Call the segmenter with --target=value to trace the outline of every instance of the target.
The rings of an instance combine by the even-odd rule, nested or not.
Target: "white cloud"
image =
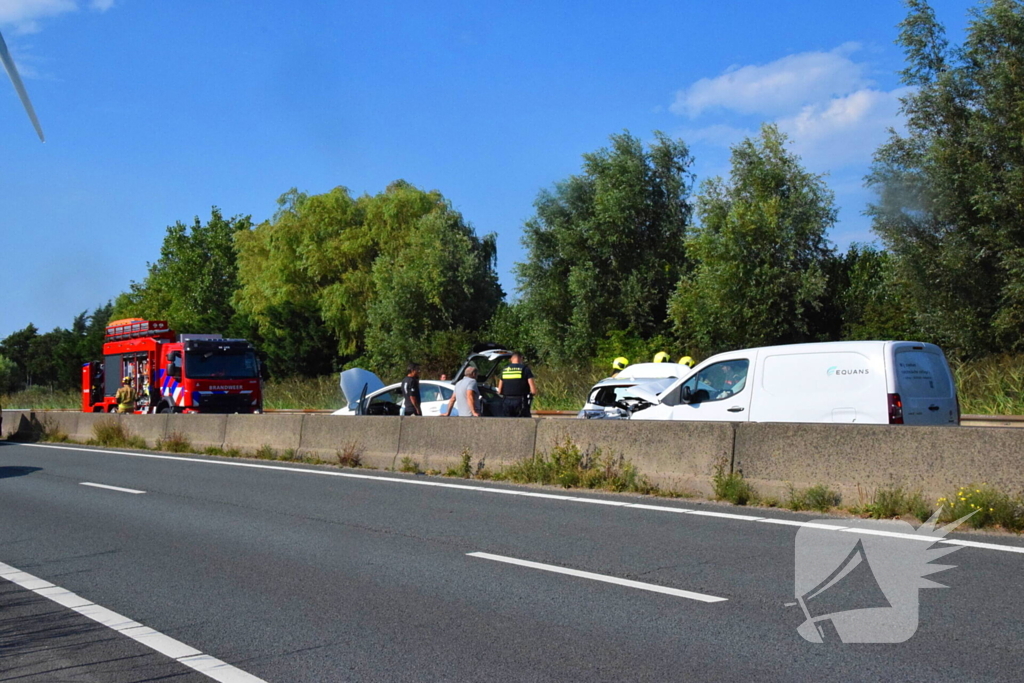
[[[79,0],[0,0],[0,26],[13,26],[18,33],[34,33],[40,31],[40,20],[52,18],[68,13],[77,11],[80,7]],[[95,11],[104,12],[108,10],[115,4],[115,0],[87,0],[83,3]]]
[[[888,138],[888,128],[902,128],[899,99],[909,91],[905,88],[887,91],[866,88],[844,96],[805,106],[796,115],[780,118],[777,122],[781,130],[790,136],[792,150],[801,156],[809,167],[817,169],[833,169],[851,165],[867,163],[878,146]]]
[[[861,47],[855,43],[848,43],[828,52],[808,52],[790,55],[766,64],[734,67],[716,78],[705,78],[678,92],[670,110],[679,115],[687,116],[697,124],[714,113],[715,122],[686,131],[684,138],[690,141],[720,147],[731,146],[753,133],[762,121],[774,122],[791,138],[791,150],[801,156],[807,167],[817,172],[828,172],[860,166],[865,170],[878,146],[888,138],[888,128],[901,129],[900,100],[909,90],[903,87],[888,91],[877,88],[866,76],[870,65],[851,58]]]
[[[828,52],[808,52],[790,55],[763,65],[734,66],[716,78],[705,78],[678,92],[671,107],[671,112],[693,118],[710,109],[721,108],[745,114],[780,115],[831,97],[846,95],[872,84],[865,76],[865,65],[854,61],[849,57],[861,47],[856,43],[848,43]]]

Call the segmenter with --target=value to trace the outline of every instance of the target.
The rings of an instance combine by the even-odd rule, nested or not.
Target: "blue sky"
[[[870,196],[861,183],[874,149],[897,119],[901,51],[892,43],[905,10],[897,0],[851,2],[727,0],[715,2],[417,2],[337,3],[206,0],[202,3],[161,3],[142,0],[0,0],[0,27],[24,78],[48,140],[40,145],[8,81],[0,80],[0,338],[32,321],[42,330],[68,325],[75,314],[109,300],[145,275],[146,262],[156,260],[166,225],[209,215],[211,205],[261,221],[273,214],[277,197],[293,186],[315,194],[343,184],[355,193],[376,193],[398,177],[445,194],[480,233],[498,233],[501,284],[514,293],[513,263],[524,258],[519,236],[539,190],[579,170],[580,155],[605,145],[609,135],[626,129],[646,139],[657,128],[690,143],[699,177],[728,172],[728,147],[766,121],[777,121],[811,170],[828,174],[842,212],[831,239],[840,246],[873,239],[863,209]],[[972,1],[937,0],[933,3],[952,40],[960,42]]]

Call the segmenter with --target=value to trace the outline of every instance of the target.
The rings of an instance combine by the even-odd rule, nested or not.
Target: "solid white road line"
[[[728,599],[719,597],[647,583],[588,572],[563,567],[481,552],[471,552],[468,556],[537,569],[562,574],[659,593],[709,603],[723,602]]]
[[[121,492],[132,494],[142,494],[146,493],[145,491],[126,488],[89,482],[81,482],[80,485],[111,490]]]
[[[96,604],[71,592],[0,562],[0,577],[70,609],[130,638],[220,683],[267,683],[261,679],[202,652],[188,645]]]
[[[838,519],[835,525],[739,514],[665,506],[625,503],[621,501],[584,498],[568,495],[563,495],[424,480],[325,470],[318,470],[244,462],[131,452],[45,444],[18,444],[19,446],[98,453],[135,457],[177,461],[186,463],[259,469],[302,474],[340,477],[395,484],[401,484],[463,490],[475,492],[601,505],[626,509],[646,510],[750,522],[839,531],[858,531],[844,525]],[[953,539],[942,539],[934,542],[938,543],[987,550],[1024,554],[1024,547]],[[870,533],[896,538],[905,537],[904,533],[879,530]]]

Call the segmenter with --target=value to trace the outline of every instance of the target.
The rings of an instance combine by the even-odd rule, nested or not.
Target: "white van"
[[[696,366],[691,372],[656,395],[639,385],[630,390],[648,405],[631,414],[631,420],[661,420],[946,425],[958,425],[960,417],[953,376],[942,350],[933,344],[897,341],[859,341],[800,344],[749,349],[715,355]]]

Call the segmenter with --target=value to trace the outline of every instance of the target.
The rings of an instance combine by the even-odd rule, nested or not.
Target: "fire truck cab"
[[[253,346],[246,340],[224,339],[219,335],[176,335],[164,321],[128,319],[112,322],[107,326],[102,361],[95,361],[82,365],[82,411],[87,412],[114,412],[117,408],[116,393],[124,378],[128,377],[137,398],[134,413],[261,413],[263,409],[262,387],[263,369]]]

